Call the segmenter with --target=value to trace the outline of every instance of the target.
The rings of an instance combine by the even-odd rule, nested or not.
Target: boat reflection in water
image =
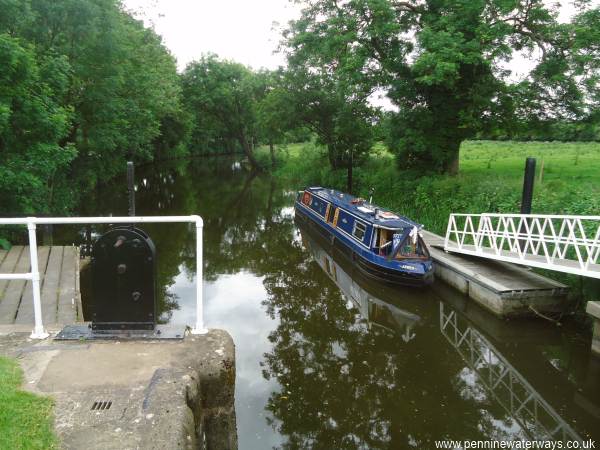
[[[433,290],[400,289],[377,283],[361,276],[342,252],[337,252],[335,247],[305,226],[298,223],[304,245],[318,264],[340,290],[343,298],[350,302],[347,307],[357,309],[370,330],[374,327],[384,328],[412,346],[401,350],[388,350],[420,354],[423,342],[439,341],[437,349],[427,348],[428,363],[434,371],[439,370],[438,376],[451,378],[438,381],[443,384],[449,381],[467,405],[471,400],[481,404],[481,408],[496,416],[485,428],[495,437],[509,440],[584,441],[580,435],[555,409],[562,401],[557,398],[556,390],[567,392],[568,388],[556,375],[541,381],[527,369],[528,377],[538,381],[539,386],[552,401],[553,407],[520,371],[515,368],[486,334],[496,335],[500,329],[507,334],[498,345],[509,344],[525,348],[533,333],[547,344],[559,337],[556,330],[539,329],[535,325],[504,321],[488,316],[482,311],[466,308],[443,287],[434,285]],[[460,355],[457,364],[445,363],[446,367],[455,366],[457,370],[448,371],[438,366],[441,360],[446,360],[452,353]],[[435,332],[431,322],[439,314],[439,331]],[[388,395],[392,398],[402,394],[390,390]],[[531,349],[530,358],[536,358],[536,351]],[[421,336],[417,337],[419,325],[422,325]],[[403,371],[396,369],[396,373],[407,373],[406,366]],[[460,424],[466,429],[473,425],[464,423]],[[395,386],[404,383],[396,380]],[[428,440],[417,439],[422,444]],[[538,364],[537,369],[540,373],[542,368]],[[547,387],[553,389],[554,393],[548,391]],[[479,324],[476,329],[473,320]],[[445,341],[449,346],[441,345]]]
[[[400,308],[396,304],[399,290],[383,285],[379,285],[361,276],[360,272],[354,270],[352,265],[345,260],[343,253],[337,254],[336,249],[331,249],[331,254],[324,250],[325,241],[321,242],[318,236],[311,234],[307,228],[299,224],[304,245],[311,253],[314,259],[338,287],[346,300],[351,301],[367,324],[369,328],[375,326],[384,328],[398,335],[404,342],[408,342],[416,337],[413,327],[419,322],[420,316]],[[416,291],[412,290],[413,300],[416,300]],[[409,300],[402,296],[403,302]]]

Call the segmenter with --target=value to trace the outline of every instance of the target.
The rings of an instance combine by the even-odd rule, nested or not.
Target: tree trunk
[[[253,149],[251,145],[246,138],[243,132],[241,132],[238,137],[239,142],[241,146],[253,169],[260,171],[261,168],[254,156]]]
[[[270,139],[269,144],[269,146],[271,159],[271,163],[272,169],[275,165],[275,161],[274,146],[273,142]]]
[[[443,168],[444,172],[449,175],[457,175],[459,171],[459,153],[461,141],[457,141],[452,147],[449,151]]]
[[[332,169],[335,170],[347,168],[347,161],[345,157],[344,157],[346,153],[345,150],[339,148],[337,142],[332,142],[327,144],[328,154],[328,158]]]

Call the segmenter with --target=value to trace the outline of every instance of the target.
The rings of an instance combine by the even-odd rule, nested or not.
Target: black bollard
[[[135,216],[135,199],[134,176],[134,165],[131,161],[127,163],[127,175],[128,197],[129,206],[128,213],[129,216]]]
[[[521,214],[531,214],[533,192],[534,186],[536,159],[529,156],[526,160],[524,177],[522,197],[521,208]]]
[[[527,157],[525,167],[523,187],[521,206],[521,214],[531,214],[535,174],[536,159],[531,157]],[[526,240],[520,239],[519,244],[521,251],[526,251]],[[527,231],[524,225],[519,229],[519,234],[523,234]]]

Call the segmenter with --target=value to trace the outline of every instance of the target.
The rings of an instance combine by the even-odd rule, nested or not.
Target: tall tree
[[[304,125],[315,133],[318,143],[326,147],[330,165],[334,169],[347,169],[347,190],[352,193],[352,177],[353,167],[363,161],[373,142],[372,123],[375,117],[375,112],[366,101],[370,91],[361,84],[346,84],[334,68],[318,65],[303,53],[290,54],[288,70],[283,80],[284,91],[288,98],[288,104],[292,107],[291,113],[297,125]]]
[[[234,62],[219,60],[216,55],[205,55],[199,60],[188,65],[182,75],[184,99],[187,108],[194,115],[192,137],[192,142],[196,144],[205,143],[212,145],[219,141],[234,141],[245,154],[253,168],[258,169],[259,165],[254,155],[254,150],[259,138],[257,104],[265,94],[264,80],[245,66]]]
[[[161,157],[168,153],[165,145],[175,146],[186,134],[186,117],[181,108],[180,87],[174,58],[163,45],[159,36],[122,10],[121,3],[116,0],[0,0],[0,148],[3,157],[0,163],[0,189],[2,196],[0,210],[13,213],[55,212],[66,213],[78,198],[78,194],[94,186],[98,180],[110,178],[125,168],[125,160],[149,161],[155,157],[157,144],[162,144]]]
[[[583,82],[578,75],[594,66],[588,50],[597,48],[599,40],[591,25],[597,12],[585,12],[568,25],[557,22],[557,9],[540,0],[462,0],[450,2],[442,0],[355,0],[344,2],[333,0],[309,0],[304,2],[301,18],[291,24],[286,36],[286,44],[290,52],[310,55],[319,67],[333,67],[343,80],[385,89],[399,110],[391,122],[391,142],[401,166],[456,173],[460,143],[477,132],[490,117],[548,115],[570,117],[585,114],[585,91],[597,85],[597,70]],[[517,50],[539,54],[538,64],[527,79],[512,85],[505,62],[511,59]]]
[[[286,92],[282,83],[283,71],[274,71],[276,72],[262,71],[256,75],[262,78],[262,84],[264,92],[257,106],[257,117],[260,142],[269,145],[271,160],[271,165],[275,166],[275,144],[280,144],[285,140],[286,132],[293,128],[293,109],[289,101],[289,97]]]
[[[53,196],[53,182],[55,177],[66,168],[77,154],[73,146],[60,144],[61,139],[67,134],[71,110],[60,103],[68,79],[69,66],[65,58],[59,57],[38,59],[33,47],[7,34],[0,33],[0,154],[2,158],[0,162],[0,211],[4,213],[32,213],[38,211],[47,212]]]

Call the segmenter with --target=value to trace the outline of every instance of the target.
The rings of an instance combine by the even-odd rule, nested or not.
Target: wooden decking
[[[40,246],[38,250],[38,261],[41,280],[41,300],[44,326],[60,325],[69,324],[82,320],[81,303],[79,288],[79,255],[77,247],[65,246]],[[0,324],[12,324],[33,325],[34,321],[33,310],[33,301],[31,281],[21,280],[0,280]],[[0,250],[0,273],[25,273],[30,271],[29,246],[14,246],[8,251]]]

